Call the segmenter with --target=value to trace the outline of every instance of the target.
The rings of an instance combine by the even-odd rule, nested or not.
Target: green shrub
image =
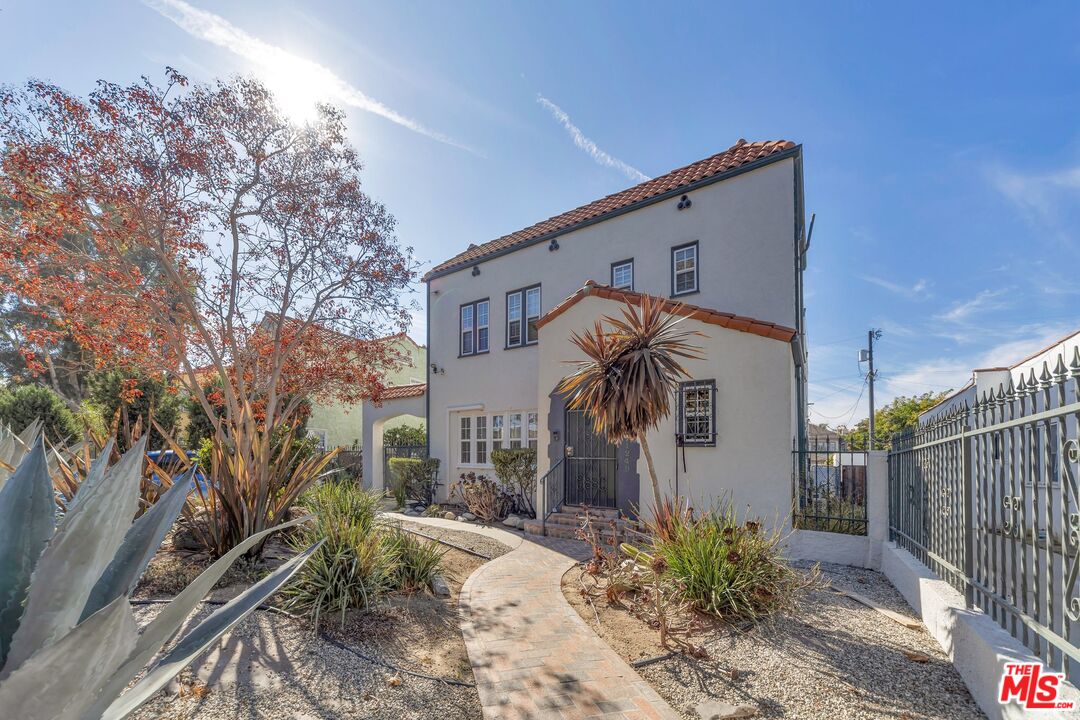
[[[516,448],[512,449],[499,449],[491,451],[491,460],[498,478],[510,491],[514,498],[515,510],[519,513],[535,517],[534,501],[536,485],[536,450],[528,448]]]
[[[290,541],[296,547],[305,547],[313,542],[326,539],[285,592],[290,607],[311,615],[316,628],[325,612],[339,613],[343,624],[345,611],[350,608],[366,608],[396,585],[396,562],[391,548],[384,544],[377,530],[380,494],[366,491],[352,483],[328,482],[310,489],[301,499],[300,505],[315,515],[314,520],[302,528]]]
[[[426,445],[427,439],[427,434],[425,428],[406,425],[393,427],[385,430],[383,436],[383,446],[422,446]]]
[[[80,427],[73,414],[55,392],[41,385],[22,385],[0,392],[0,423],[7,425],[16,433],[20,433],[35,420],[41,418],[46,438],[52,443],[69,442],[81,436]]]
[[[391,478],[391,490],[399,507],[404,505],[409,500],[426,503],[432,501],[432,491],[439,464],[439,459],[401,458],[390,458],[389,463]]]
[[[804,583],[802,576],[783,559],[778,548],[781,536],[777,530],[766,530],[759,521],[749,520],[740,524],[730,501],[726,499],[710,511],[697,516],[686,513],[672,513],[666,517],[664,533],[654,534],[652,553],[664,561],[666,572],[675,582],[683,599],[698,611],[726,618],[755,619],[793,608],[795,595]]]
[[[410,593],[421,591],[430,586],[433,577],[439,572],[445,551],[436,543],[428,541],[400,529],[395,528],[386,532],[383,536],[384,543],[395,562],[395,589]]]

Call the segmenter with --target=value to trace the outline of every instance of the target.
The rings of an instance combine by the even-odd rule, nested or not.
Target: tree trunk
[[[653,460],[646,438],[645,431],[638,434],[638,441],[644,453],[646,459],[652,487],[653,494],[654,512],[659,510],[661,506],[661,498],[658,480]]]

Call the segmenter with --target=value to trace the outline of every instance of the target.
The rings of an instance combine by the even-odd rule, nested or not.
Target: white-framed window
[[[699,280],[698,243],[696,242],[678,246],[672,248],[672,296],[687,294],[697,292],[699,288]]]
[[[611,264],[611,287],[618,289],[633,290],[634,280],[634,263],[633,258],[616,262]]]
[[[505,417],[501,414],[491,416],[491,435],[492,449],[497,450],[502,449],[504,440],[504,427]]]
[[[459,465],[491,467],[491,453],[496,450],[528,447],[535,450],[538,446],[538,413],[534,411],[514,411],[493,413],[476,413],[460,415],[458,420],[459,434]]]
[[[678,391],[678,403],[679,441],[681,445],[716,446],[716,380],[693,380],[680,383]]]
[[[460,419],[460,460],[461,464],[472,464],[472,416],[462,416]]]
[[[536,324],[541,314],[541,287],[537,285],[509,292],[506,296],[506,315],[507,319],[506,338],[506,347],[511,348],[535,344],[538,339],[538,331]]]
[[[508,417],[509,439],[509,449],[522,448],[522,427],[523,413],[510,413]]]
[[[462,305],[460,309],[460,321],[459,332],[460,336],[459,351],[461,356],[473,355],[488,352],[489,346],[489,302],[487,298]]]
[[[475,417],[475,461],[477,464],[484,465],[488,464],[487,416],[483,415],[479,415]]]

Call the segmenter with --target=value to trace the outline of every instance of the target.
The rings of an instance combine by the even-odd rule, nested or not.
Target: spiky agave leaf
[[[48,473],[43,440],[39,435],[32,449],[0,492],[0,668],[3,668],[14,635],[18,626],[34,569],[53,532],[55,520],[55,505]]]
[[[24,720],[78,720],[97,697],[98,691],[131,652],[136,640],[137,627],[126,597],[118,598],[56,641],[35,653],[0,684],[0,705],[4,710],[4,716]]]
[[[271,534],[310,520],[312,516],[305,516],[260,532],[248,538],[205,570],[168,604],[157,615],[140,633],[134,650],[125,662],[106,682],[100,690],[99,699],[89,711],[83,716],[83,720],[98,720],[133,679],[144,669],[165,643],[177,633],[184,621],[237,559]],[[264,586],[264,591],[258,605],[276,592],[290,578],[286,577],[274,586]]]
[[[8,676],[32,655],[72,630],[78,623],[91,592],[103,572],[115,556],[131,523],[138,505],[140,472],[146,442],[144,438],[124,455],[118,464],[104,471],[102,480],[87,479],[39,560],[33,574],[24,612],[14,636],[0,680]],[[95,465],[100,466],[104,461],[103,457]]]
[[[155,693],[166,685],[172,678],[288,581],[318,549],[323,540],[294,557],[240,595],[214,612],[177,642],[174,648],[163,657],[141,681],[115,701],[102,715],[102,720],[122,720],[144,703]]]
[[[20,433],[16,434],[8,428],[0,426],[0,479],[0,490],[4,485],[38,437],[43,423],[37,418]]]

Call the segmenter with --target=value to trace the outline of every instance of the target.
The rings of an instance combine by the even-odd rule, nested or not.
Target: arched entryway
[[[363,410],[363,480],[365,488],[381,490],[386,487],[383,457],[384,453],[384,431],[393,421],[403,418],[425,419],[425,406],[426,384],[420,384],[396,386],[387,388],[379,405],[365,400]]]

